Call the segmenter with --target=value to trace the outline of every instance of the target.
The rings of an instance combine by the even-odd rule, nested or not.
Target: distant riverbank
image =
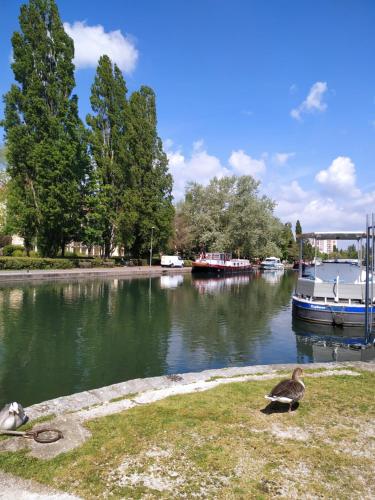
[[[102,277],[114,278],[136,276],[159,276],[163,274],[190,273],[191,267],[179,268],[163,268],[160,266],[139,266],[125,267],[101,268],[95,268],[83,269],[79,268],[69,269],[41,270],[0,271],[0,282],[34,280],[43,280],[93,278],[104,278]]]

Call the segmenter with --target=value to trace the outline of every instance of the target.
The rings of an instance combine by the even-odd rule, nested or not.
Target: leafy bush
[[[194,261],[187,259],[185,260],[184,261],[184,267],[190,267],[192,266],[192,262]]]
[[[115,260],[113,259],[109,259],[95,258],[91,261],[92,263],[92,267],[115,267]]]
[[[26,257],[11,257],[0,257],[0,270],[16,270],[31,269],[29,270],[38,269],[68,269],[74,267],[74,263],[67,259],[36,258]]]
[[[22,257],[24,250],[25,250],[23,246],[19,245],[14,245],[10,244],[3,247],[3,255],[6,256],[13,256],[15,251],[19,251],[23,252],[21,254]]]
[[[43,270],[54,269],[90,268],[99,267],[115,267],[115,259],[102,259],[98,258],[90,259],[82,259],[72,258],[68,259],[60,258],[51,258],[27,257],[22,255],[20,256],[0,256],[0,270],[34,270],[39,269]]]
[[[63,258],[78,258],[78,255],[74,252],[66,251]]]
[[[15,257],[21,257],[25,256],[25,252],[24,251],[20,249],[17,249],[13,251],[12,256]]]

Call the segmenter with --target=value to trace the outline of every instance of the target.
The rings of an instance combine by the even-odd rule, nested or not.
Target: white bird
[[[292,407],[293,403],[298,401],[302,399],[304,395],[305,391],[305,385],[300,379],[303,373],[303,371],[299,366],[293,371],[292,378],[288,380],[284,380],[277,384],[272,390],[269,395],[266,395],[265,398],[273,402],[277,402],[287,404],[289,404],[289,408],[288,412],[290,412]]]
[[[4,406],[4,407],[0,412],[0,430],[14,430],[22,425],[27,422],[28,418],[25,413],[21,404],[14,402]]]

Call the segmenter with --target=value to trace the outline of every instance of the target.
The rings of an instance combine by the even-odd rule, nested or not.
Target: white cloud
[[[276,153],[273,158],[275,163],[281,166],[285,165],[288,161],[290,159],[294,157],[295,155],[294,151],[290,153]]]
[[[72,24],[68,23],[64,23],[64,28],[68,35],[73,39],[75,47],[75,56],[74,61],[77,68],[96,67],[100,56],[104,55],[108,55],[112,61],[116,63],[123,72],[130,73],[134,70],[138,59],[138,52],[133,42],[130,38],[123,35],[120,30],[105,32],[103,26],[99,25],[93,26],[89,26],[84,22],[77,21]]]
[[[204,145],[204,141],[203,139],[199,139],[199,140],[193,142],[193,150],[196,151],[202,150],[202,149]]]
[[[328,89],[327,82],[315,82],[312,86],[308,95],[304,101],[296,108],[291,111],[290,113],[293,118],[300,120],[303,113],[310,113],[318,111],[321,112],[326,111],[327,105],[323,100],[324,94]]]
[[[184,155],[180,148],[172,149],[173,141],[167,138],[164,143],[169,162],[169,168],[174,180],[174,185],[173,194],[176,201],[182,199],[184,195],[186,184],[191,181],[206,185],[214,177],[221,178],[225,176],[236,175],[250,175],[257,177],[266,170],[265,154],[258,160],[253,158],[242,150],[232,151],[228,161],[228,165],[223,164],[218,157],[208,153],[204,146],[204,141],[201,139],[194,142],[190,156],[188,157]]]
[[[295,176],[287,181],[285,171],[275,168],[269,177],[270,183],[261,185],[261,192],[267,195],[276,201],[275,214],[284,222],[290,221],[294,225],[299,218],[304,231],[343,230],[358,230],[364,227],[364,218],[366,213],[371,213],[375,204],[375,191],[361,190],[356,184],[356,174],[354,162],[349,157],[339,156],[332,161],[328,168],[315,174],[316,184],[309,182],[308,187],[302,186]],[[194,141],[190,155],[185,155],[178,146],[173,148],[173,142],[168,138],[164,143],[169,160],[170,171],[174,178],[174,196],[176,201],[181,200],[184,195],[186,183],[193,180],[206,186],[214,176],[219,178],[230,175],[259,174],[266,170],[266,154],[261,155],[260,159],[254,159],[243,150],[232,151],[226,163],[222,163],[218,157],[208,153],[202,140]],[[306,183],[307,177],[312,178],[309,170],[304,176]]]
[[[354,197],[359,195],[359,191],[356,187],[356,174],[354,162],[348,157],[340,156],[333,160],[331,164],[328,168],[317,173],[315,180],[327,190],[332,193],[340,192],[345,194],[350,197]]]
[[[284,185],[281,186],[278,191],[280,196],[283,200],[293,202],[297,202],[302,201],[308,199],[309,193],[302,189],[297,180],[293,180],[290,184]]]
[[[364,225],[365,212],[370,210],[370,206],[366,206],[365,211],[361,208],[355,209],[350,205],[344,197],[337,199],[322,196],[318,193],[308,192],[306,199],[292,201],[279,198],[277,201],[276,214],[285,222],[289,221],[295,224],[297,220],[300,220],[304,231],[351,230],[360,230]]]
[[[172,139],[168,138],[164,140],[163,143],[165,150],[170,150],[172,147],[174,143]]]
[[[184,156],[180,149],[173,151],[167,147],[167,141],[164,143],[169,162],[169,169],[174,179],[174,185],[173,194],[176,201],[183,198],[186,184],[191,181],[197,182],[206,186],[214,176],[220,178],[232,174],[220,161],[216,156],[208,154],[204,147],[203,140],[194,142],[191,156],[188,158]]]
[[[333,160],[328,168],[317,173],[315,177],[317,184],[308,190],[304,190],[296,180],[284,185],[276,182],[266,187],[265,192],[278,203],[275,212],[284,222],[290,221],[295,225],[296,219],[300,220],[304,231],[322,230],[359,230],[365,226],[365,213],[371,213],[375,204],[375,191],[365,190],[360,189],[356,183],[356,171],[354,162],[349,157],[339,156]]]
[[[254,177],[259,177],[266,169],[266,165],[264,159],[257,160],[248,155],[241,149],[237,151],[232,151],[231,155],[229,159],[229,164],[233,169],[235,174],[240,175],[250,175]]]
[[[294,83],[289,87],[289,90],[290,94],[295,94],[298,90],[298,86]]]

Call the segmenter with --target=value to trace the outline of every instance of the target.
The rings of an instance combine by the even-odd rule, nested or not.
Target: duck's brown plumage
[[[305,391],[305,387],[302,381],[299,380],[299,378],[303,372],[301,368],[296,368],[293,372],[291,379],[282,381],[275,386],[266,398],[272,401],[277,401],[283,403],[289,404],[289,412],[293,403],[299,401],[303,398]]]
[[[299,401],[303,397],[305,389],[300,382],[292,380],[283,380],[273,388],[269,395],[273,397],[286,397],[291,399],[294,401]]]

